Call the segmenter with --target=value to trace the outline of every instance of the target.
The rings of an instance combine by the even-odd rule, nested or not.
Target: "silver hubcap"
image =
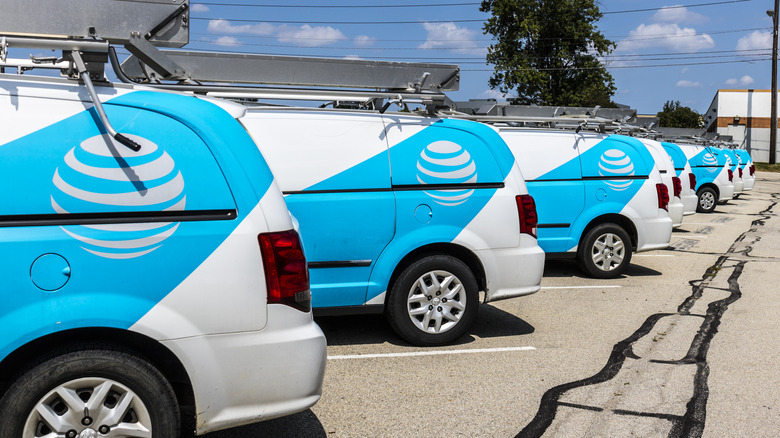
[[[48,393],[37,403],[27,419],[23,431],[23,438],[76,438],[111,437],[143,437],[148,438],[152,436],[150,414],[140,398],[125,386],[113,380],[102,378],[81,378],[62,384]]]
[[[607,233],[600,236],[595,242],[591,250],[592,259],[596,267],[604,271],[612,271],[621,265],[625,256],[625,247],[624,243],[620,237],[611,233]]]
[[[448,331],[458,323],[466,307],[466,294],[462,284],[456,276],[446,271],[432,271],[423,275],[414,283],[409,292],[407,302],[407,309],[411,320],[417,328],[427,333],[436,334]]]
[[[714,195],[710,192],[703,192],[700,198],[700,205],[703,209],[708,210],[712,207],[715,203]]]

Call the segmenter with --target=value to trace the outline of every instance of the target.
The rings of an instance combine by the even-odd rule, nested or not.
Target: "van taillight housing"
[[[756,166],[752,165],[750,167],[750,175],[753,176],[755,172],[755,167]]]
[[[265,272],[268,300],[269,304],[284,304],[308,313],[311,309],[311,297],[309,277],[307,264],[299,237],[297,232],[293,230],[289,230],[280,232],[264,233],[258,236]]]
[[[733,181],[733,171],[730,169],[728,169],[728,177],[729,181]]]
[[[682,185],[681,181],[679,177],[673,177],[673,184],[674,196],[679,198],[681,195],[682,189]]]
[[[692,173],[689,174],[690,186],[691,190],[695,190],[696,186],[696,178],[694,174]]]
[[[670,200],[667,185],[660,183],[656,185],[657,189],[658,201],[658,208],[663,209],[668,211],[668,205]]]
[[[515,197],[520,221],[520,232],[523,233],[528,234],[536,238],[537,236],[537,232],[538,218],[535,206],[535,201],[531,195],[520,195]]]
[[[739,178],[743,178],[743,169],[741,168],[737,169],[739,170]]]

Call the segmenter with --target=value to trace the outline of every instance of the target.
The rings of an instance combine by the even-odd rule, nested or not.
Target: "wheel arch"
[[[410,252],[399,261],[390,278],[387,289],[390,290],[398,277],[406,268],[416,261],[428,256],[437,255],[449,255],[456,258],[465,263],[475,276],[480,291],[484,291],[487,287],[487,280],[484,268],[477,255],[467,248],[453,243],[433,243],[418,248]]]
[[[632,252],[635,252],[638,246],[638,234],[637,229],[633,221],[629,218],[620,214],[614,213],[610,213],[599,216],[591,220],[585,227],[579,237],[578,242],[578,247],[581,243],[583,238],[594,228],[599,225],[606,223],[613,223],[623,228],[628,234],[631,241],[631,246]]]
[[[702,183],[701,185],[696,192],[698,197],[700,191],[705,188],[710,188],[714,190],[716,195],[717,200],[720,196],[720,192],[719,187],[714,183],[712,182]]]
[[[0,365],[0,396],[6,391],[11,383],[10,379],[32,362],[46,357],[53,349],[66,349],[80,345],[96,345],[120,349],[136,355],[155,366],[169,382],[173,388],[182,412],[182,421],[187,425],[194,420],[195,399],[190,378],[184,366],[174,353],[158,341],[136,332],[122,329],[102,327],[73,329],[52,333],[29,342],[18,348],[3,359]]]

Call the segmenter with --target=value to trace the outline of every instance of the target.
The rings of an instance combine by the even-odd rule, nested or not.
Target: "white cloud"
[[[681,69],[681,73],[683,73],[683,74],[688,72],[689,71],[689,67],[685,67]]]
[[[347,39],[347,37],[339,30],[329,26],[317,26],[313,27],[307,24],[298,27],[283,25],[278,28],[276,34],[279,42],[287,43],[302,46],[315,46],[313,47],[328,45],[338,41]]]
[[[691,11],[687,8],[683,7],[664,7],[654,14],[652,18],[655,22],[664,23],[694,23],[696,24],[706,22],[708,18],[703,15]]]
[[[477,96],[477,98],[486,99],[492,98],[495,99],[505,99],[507,96],[512,97],[514,96],[510,93],[506,95],[497,90],[492,89],[488,89]]]
[[[362,60],[363,58],[358,55],[348,55],[343,58],[343,59],[350,60]]]
[[[749,35],[739,39],[737,45],[737,50],[769,49],[772,49],[772,33],[769,31],[754,31]]]
[[[377,38],[365,35],[360,35],[354,38],[354,42],[355,46],[360,47],[368,47],[373,46],[377,39]]]
[[[273,34],[276,28],[270,23],[264,23],[240,25],[233,25],[228,20],[220,19],[216,19],[214,20],[210,20],[207,28],[210,33],[235,34],[239,34],[241,33],[267,36]]]
[[[701,82],[696,81],[681,80],[676,83],[677,87],[697,87],[701,86]]]
[[[682,52],[693,52],[714,47],[715,43],[711,36],[707,34],[697,34],[696,30],[691,28],[681,28],[676,24],[642,24],[634,30],[629,33],[629,38],[618,43],[618,48],[625,51],[634,51],[646,48],[663,48],[671,51]]]
[[[457,26],[455,23],[450,22],[448,23],[422,23],[428,34],[427,39],[424,43],[418,46],[419,49],[425,49],[450,48],[455,52],[460,53],[478,55],[486,55],[487,51],[486,47],[482,46],[476,42],[476,37],[481,34],[477,31]]]
[[[191,4],[190,9],[194,12],[208,12],[211,10],[205,5],[196,3],[192,3],[194,4]]]
[[[221,36],[214,41],[215,44],[222,46],[241,46],[242,44],[237,38],[230,36]]]
[[[734,85],[747,86],[752,84],[756,81],[749,75],[745,75],[739,79],[735,78],[731,78],[725,81],[725,84],[730,85]]]

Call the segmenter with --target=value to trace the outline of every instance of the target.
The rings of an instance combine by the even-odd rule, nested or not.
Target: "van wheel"
[[[394,330],[403,338],[414,345],[429,346],[449,344],[464,335],[475,320],[478,309],[478,287],[475,277],[467,265],[454,257],[443,255],[437,255],[424,258],[413,263],[400,274],[392,286],[388,299],[387,314],[390,323]]]
[[[709,187],[703,187],[697,193],[698,197],[697,212],[710,213],[714,211],[717,203],[717,196],[715,190]]]
[[[0,401],[0,437],[55,437],[130,436],[164,438],[180,436],[180,415],[176,398],[170,384],[157,369],[147,362],[133,355],[121,351],[92,346],[78,351],[71,351],[49,357],[18,376]]]
[[[581,269],[587,274],[596,278],[613,278],[621,275],[630,263],[632,253],[630,239],[627,232],[620,226],[610,223],[606,223],[597,226],[588,232],[583,240],[578,252],[578,259]]]

